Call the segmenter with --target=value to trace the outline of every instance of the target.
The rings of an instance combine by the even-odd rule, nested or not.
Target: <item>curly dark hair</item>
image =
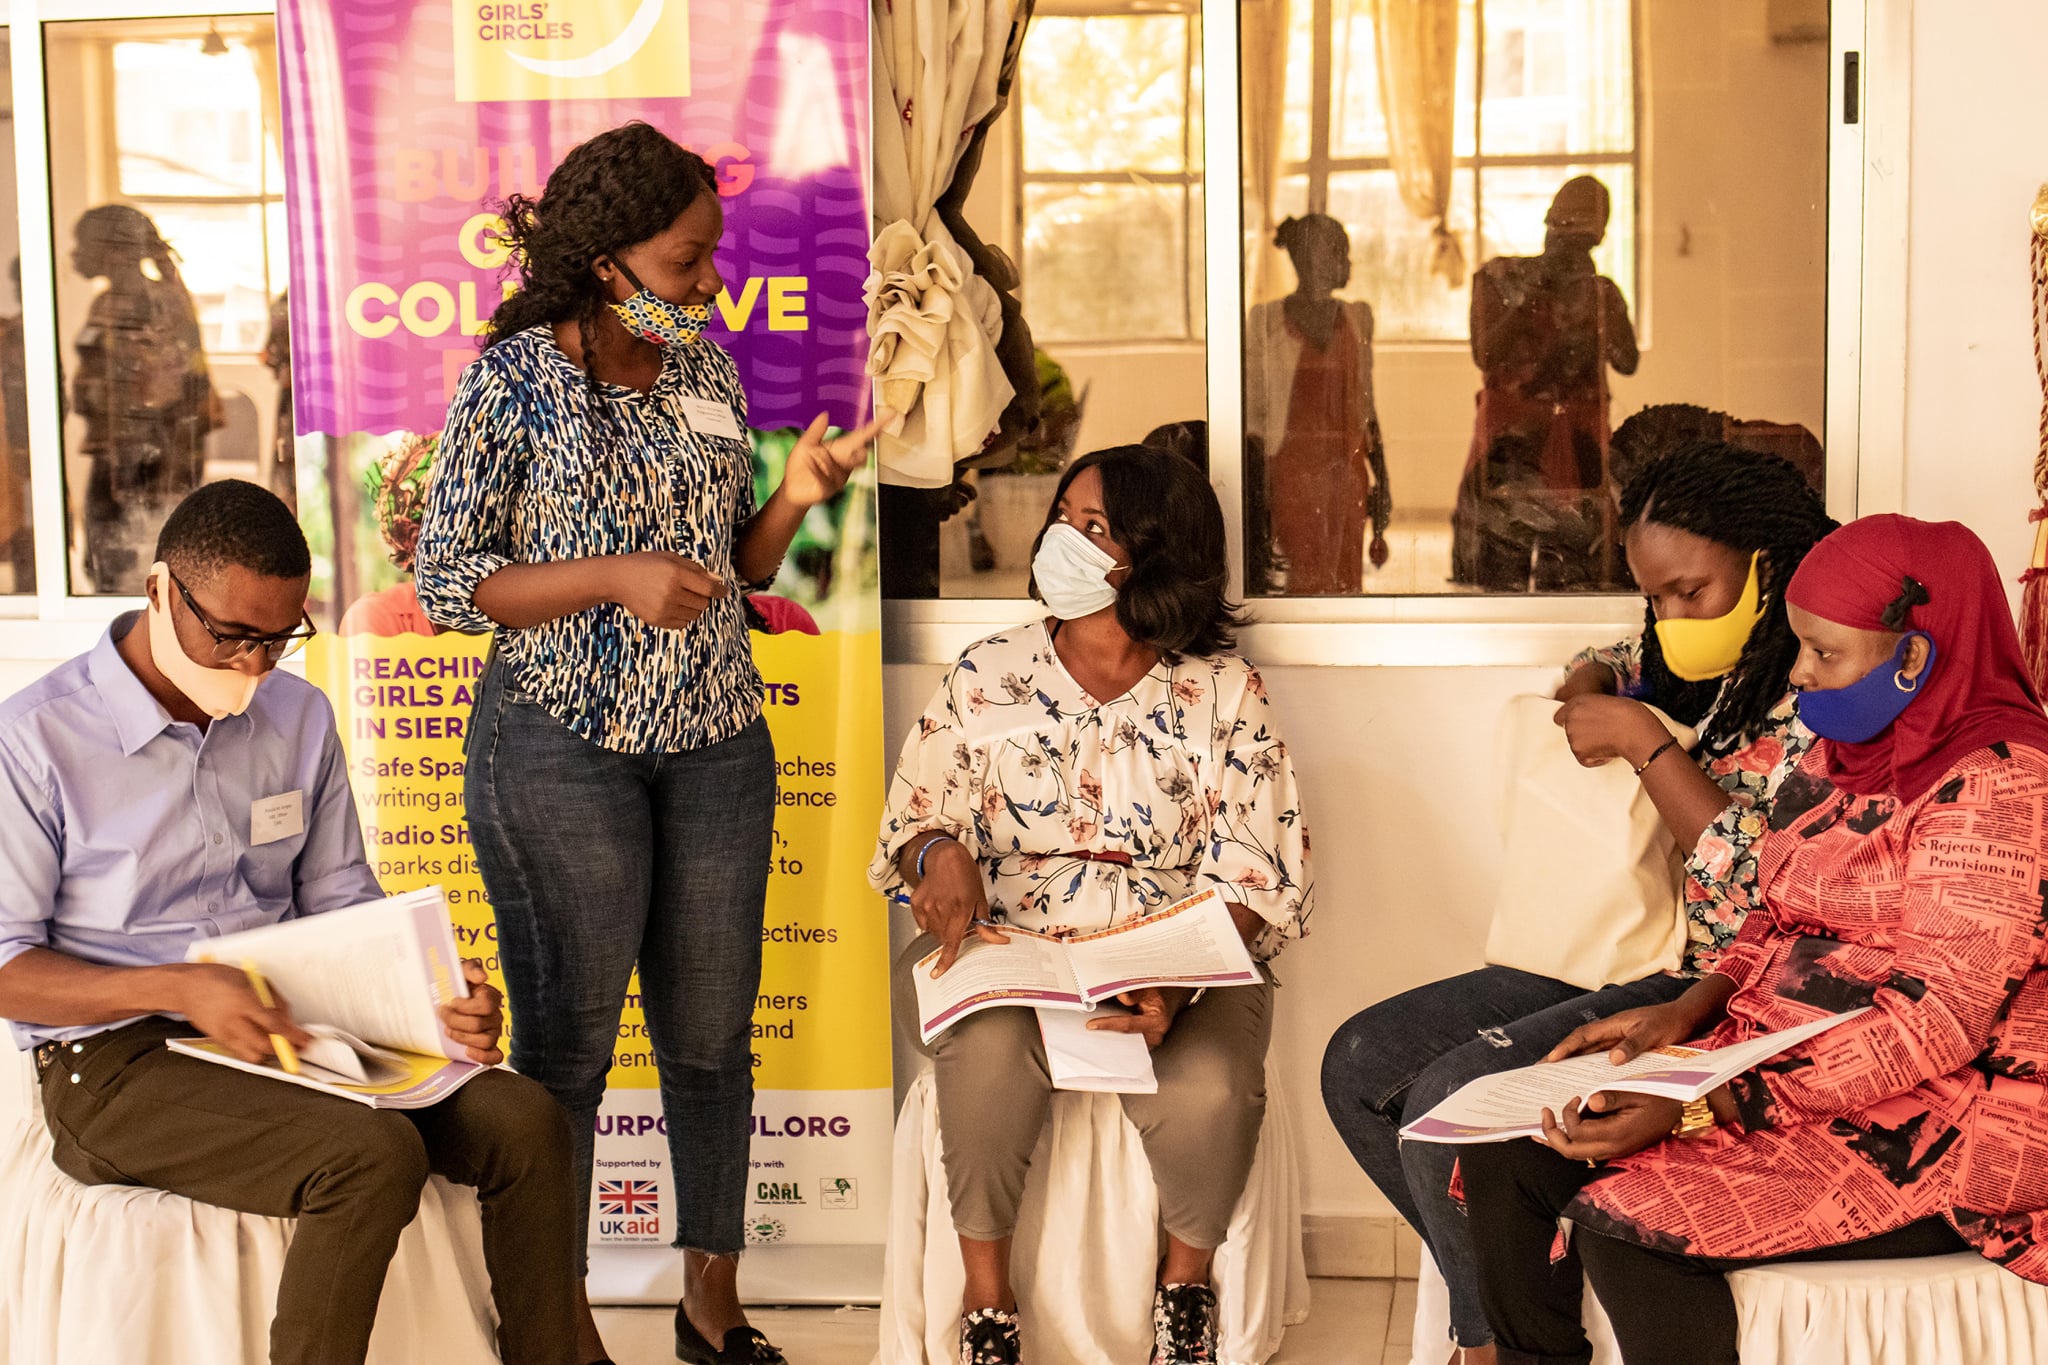
[[[308,544],[290,508],[270,490],[245,480],[225,479],[201,486],[182,500],[163,523],[154,554],[189,584],[210,582],[222,569],[236,565],[265,577],[289,579],[304,578],[312,572]]]
[[[1058,517],[1058,502],[1081,472],[1098,470],[1111,533],[1130,555],[1131,570],[1117,597],[1117,620],[1131,638],[1158,651],[1168,663],[1177,663],[1182,655],[1212,656],[1232,649],[1244,619],[1227,595],[1227,547],[1222,510],[1210,485],[1189,458],[1152,446],[1123,445],[1097,451],[1077,459],[1063,474],[1032,552]],[[1035,579],[1029,591],[1038,598]]]
[[[579,323],[588,373],[596,318],[608,300],[592,267],[598,258],[647,240],[663,231],[703,195],[717,192],[711,165],[646,122],[634,121],[597,135],[572,149],[548,178],[538,201],[516,192],[497,206],[506,224],[499,237],[511,250],[519,288],[494,311],[481,345],[487,348],[531,327],[573,320]]]
[[[1808,550],[1838,526],[1799,470],[1786,460],[1714,439],[1686,443],[1638,472],[1622,492],[1620,511],[1623,530],[1645,523],[1675,528],[1746,553],[1762,552],[1758,578],[1765,613],[1751,633],[1734,670],[1725,678],[1690,682],[1678,678],[1666,665],[1655,629],[1655,611],[1647,609],[1642,640],[1644,698],[1685,723],[1694,724],[1713,713],[1701,744],[1708,754],[1725,754],[1760,736],[1770,713],[1784,697],[1799,646],[1787,619],[1783,591]]]

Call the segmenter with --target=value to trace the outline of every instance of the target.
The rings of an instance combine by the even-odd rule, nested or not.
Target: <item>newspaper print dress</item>
[[[1828,781],[1824,741],[1781,784],[1759,852],[1763,900],[1716,968],[1739,983],[1726,1020],[1702,1045],[1715,1047],[1864,1005],[1872,1009],[1732,1082],[1742,1121],[1695,1140],[1668,1140],[1625,1160],[1584,1190],[1567,1214],[1582,1226],[1619,1238],[1707,1257],[1770,1257],[1870,1237],[1934,1215],[1946,1218],[1980,1253],[2031,1280],[2048,1284],[2048,967],[2044,967],[2044,877],[2048,877],[2048,756],[2029,748],[1997,744],[1963,758],[1932,791],[1910,802],[1841,793]]]
[[[1314,901],[1308,840],[1294,769],[1256,668],[1235,654],[1159,663],[1121,698],[1097,701],[1066,671],[1042,621],[970,645],[948,672],[902,748],[869,877],[876,889],[901,896],[898,854],[916,836],[937,830],[959,840],[975,855],[987,879],[991,917],[1038,933],[1088,932],[1142,917],[1209,886],[1257,913],[1268,925],[1251,947],[1262,961],[1302,934]]]

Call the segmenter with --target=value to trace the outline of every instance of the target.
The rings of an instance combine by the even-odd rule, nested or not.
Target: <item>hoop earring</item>
[[[1918,679],[1909,680],[1902,668],[1894,674],[1894,684],[1896,689],[1903,693],[1911,694],[1917,691]]]

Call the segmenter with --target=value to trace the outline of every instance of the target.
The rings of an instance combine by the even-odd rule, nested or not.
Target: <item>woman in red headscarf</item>
[[[1723,1272],[1764,1261],[1919,1256],[1972,1247],[2027,1279],[2048,1284],[2048,969],[2044,964],[2044,882],[2048,882],[2048,720],[2025,672],[2002,583],[1986,548],[1965,526],[1882,515],[1845,526],[1811,550],[1787,588],[1788,617],[1803,647],[1791,675],[1803,720],[1821,737],[1782,785],[1758,853],[1762,902],[1712,973],[1676,1002],[1586,1025],[1551,1056],[1613,1049],[1616,1059],[1693,1037],[1714,1048],[1852,1009],[1866,1011],[1747,1073],[1690,1107],[1655,1097],[1605,1093],[1545,1119],[1545,1138],[1470,1148],[1461,1166],[1487,1310],[1504,1361],[1585,1362],[1591,1357],[1580,1321],[1581,1266],[1607,1309],[1629,1365],[1735,1362],[1738,1318]],[[1578,1234],[1558,1246],[1558,1215],[1571,1218]]]

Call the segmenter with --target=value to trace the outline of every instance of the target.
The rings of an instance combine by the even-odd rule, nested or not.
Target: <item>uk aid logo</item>
[[[660,1233],[659,1182],[643,1179],[600,1180],[597,1185],[597,1232],[600,1237],[626,1239],[658,1237]]]
[[[690,52],[687,0],[527,0],[519,4],[496,0],[451,0],[454,16],[454,65],[459,102],[571,99],[635,99],[684,97],[690,93]]]

